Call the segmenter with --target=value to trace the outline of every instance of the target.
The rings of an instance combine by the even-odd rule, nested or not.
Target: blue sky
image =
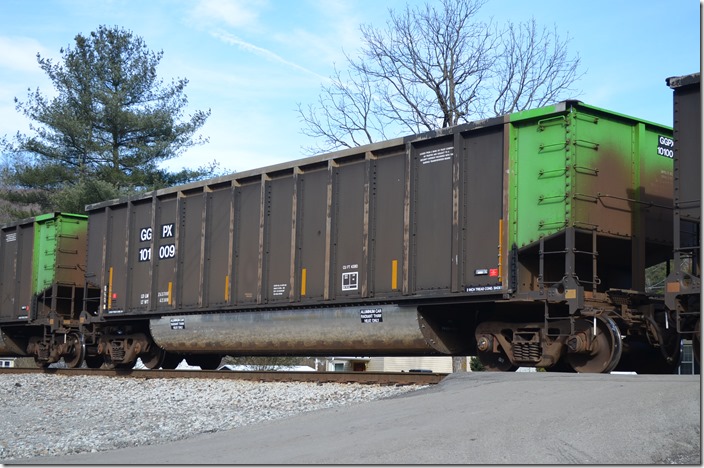
[[[212,109],[212,114],[200,133],[210,138],[209,144],[189,149],[184,155],[168,163],[168,168],[194,167],[216,160],[223,170],[237,172],[305,157],[300,147],[314,143],[302,133],[296,105],[316,102],[322,84],[332,73],[334,64],[345,65],[343,50],[354,54],[360,46],[359,24],[385,25],[389,9],[401,10],[406,4],[423,5],[421,0],[5,0],[0,0],[0,136],[28,130],[28,121],[14,109],[14,97],[25,101],[28,87],[52,94],[51,83],[36,63],[36,54],[60,60],[60,48],[74,45],[73,38],[79,33],[86,35],[102,24],[122,27],[143,38],[150,49],[165,52],[157,73],[167,82],[174,78],[188,78],[189,111]],[[672,94],[665,84],[665,77],[692,73],[700,70],[700,1],[694,0],[488,0],[477,19],[522,22],[534,17],[540,25],[557,26],[558,33],[571,38],[570,51],[580,55],[585,76],[575,85],[581,92],[573,97],[596,106],[670,126],[672,122]]]

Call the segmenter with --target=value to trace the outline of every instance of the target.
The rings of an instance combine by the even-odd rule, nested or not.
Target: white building
[[[15,367],[15,358],[0,358],[0,368],[8,368]]]
[[[436,373],[451,373],[453,369],[453,358],[450,356],[416,356],[412,357],[337,357],[318,359],[317,370],[345,372],[352,371],[387,372],[430,371]],[[469,369],[469,363],[467,360],[467,369]]]

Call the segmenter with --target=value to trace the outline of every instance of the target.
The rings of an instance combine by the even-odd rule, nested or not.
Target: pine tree
[[[185,119],[183,113],[188,102],[184,92],[188,79],[179,79],[167,84],[157,77],[157,67],[164,53],[149,51],[143,39],[122,28],[101,26],[86,36],[77,34],[74,47],[61,48],[62,60],[56,63],[37,54],[38,64],[50,79],[57,95],[50,99],[38,89],[33,92],[29,89],[26,102],[15,99],[16,109],[30,119],[32,135],[17,134],[13,140],[2,139],[6,157],[1,175],[3,184],[2,198],[15,205],[21,204],[25,212],[64,211],[82,212],[85,205],[138,191],[151,190],[212,176],[215,169],[214,164],[193,170],[187,169],[173,173],[159,167],[160,163],[175,157],[191,146],[206,143],[207,139],[194,135],[210,115],[210,111],[198,111]]]

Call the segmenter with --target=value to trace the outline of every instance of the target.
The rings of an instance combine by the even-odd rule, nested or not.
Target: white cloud
[[[0,81],[1,85],[0,90],[0,138],[5,135],[13,136],[18,131],[25,133],[29,131],[30,120],[16,110],[14,99],[17,98],[21,101],[26,101],[28,90],[32,92],[38,88],[50,99],[55,93],[50,80],[37,63],[37,52],[43,57],[56,59],[57,53],[49,51],[36,39],[20,36],[0,36]]]
[[[300,51],[300,54],[313,62],[328,67],[335,63],[341,63],[345,61],[343,50],[349,53],[353,53],[361,46],[361,35],[358,27],[365,21],[360,14],[361,10],[358,3],[345,1],[331,0],[309,0],[305,8],[310,12],[308,16],[317,20],[302,27],[276,31],[271,34],[277,42]]]
[[[9,69],[13,71],[43,73],[38,65],[36,57],[37,53],[41,53],[42,57],[48,55],[45,48],[35,39],[24,37],[14,37],[0,36],[0,67]]]
[[[277,62],[286,66],[314,76],[320,79],[326,79],[326,77],[320,75],[306,68],[288,60],[273,52],[267,49],[248,42],[232,34],[222,31],[215,31],[210,34],[226,43],[236,46],[245,51],[262,57],[274,62]]]
[[[252,28],[258,23],[259,11],[269,4],[264,0],[200,0],[190,12],[191,19],[202,24],[223,24],[230,27],[237,28]]]

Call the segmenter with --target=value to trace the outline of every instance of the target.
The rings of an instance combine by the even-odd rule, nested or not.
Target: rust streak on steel
[[[448,374],[443,373],[409,372],[318,372],[240,371],[171,370],[120,369],[54,368],[40,369],[36,368],[8,368],[0,370],[0,375],[7,374],[45,374],[75,376],[79,375],[140,378],[147,379],[192,378],[244,380],[266,382],[307,382],[330,383],[353,383],[379,385],[423,385],[436,384],[443,380]]]

